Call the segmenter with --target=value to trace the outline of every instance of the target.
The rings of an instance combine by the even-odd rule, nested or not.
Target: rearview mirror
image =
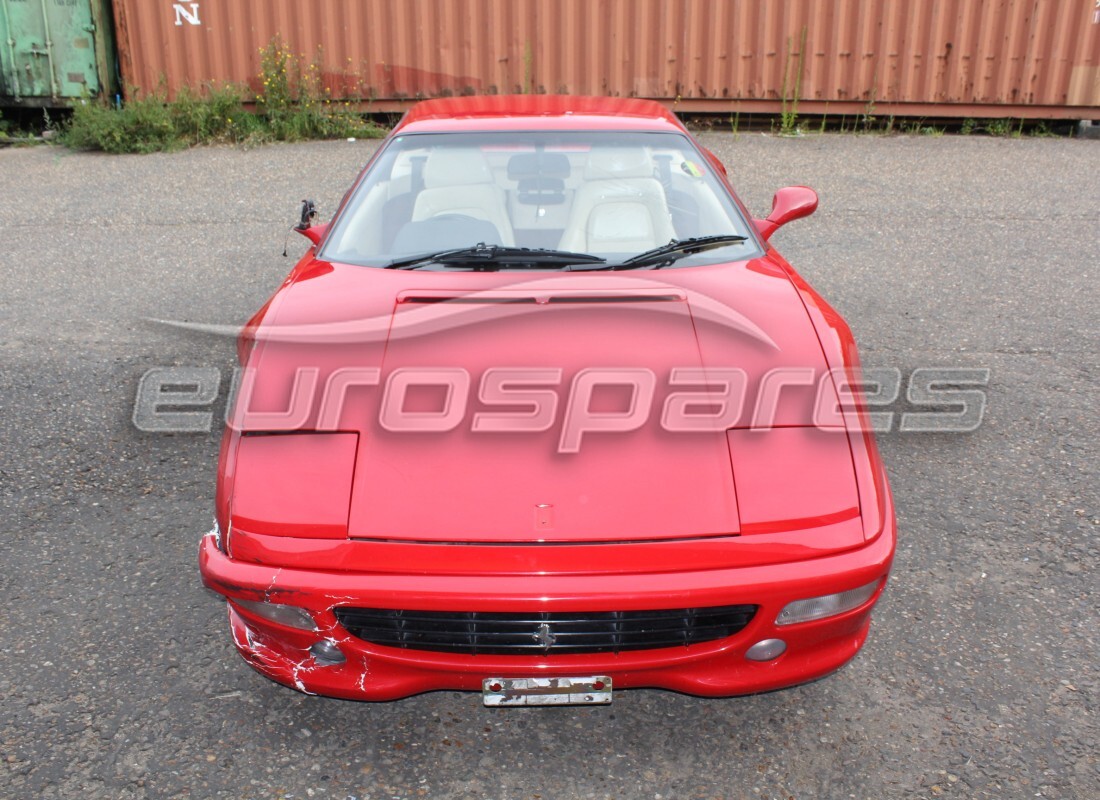
[[[768,217],[763,220],[753,220],[760,234],[766,241],[780,227],[796,219],[808,216],[814,212],[818,205],[818,196],[814,190],[804,186],[792,186],[779,189],[773,197],[772,210]]]

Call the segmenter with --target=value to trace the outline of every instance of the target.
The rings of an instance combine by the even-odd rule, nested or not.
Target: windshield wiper
[[[626,260],[614,268],[620,269],[639,268],[647,266],[660,267],[692,254],[728,245],[746,241],[748,237],[740,235],[712,235],[671,241],[666,245],[641,253]]]
[[[415,269],[432,263],[450,267],[471,267],[476,270],[496,270],[502,267],[563,267],[576,264],[604,264],[606,259],[589,254],[546,249],[519,248],[480,243],[473,246],[423,254],[393,261],[386,265],[384,269]]]
[[[598,270],[625,270],[649,267],[657,269],[689,255],[745,241],[749,238],[741,235],[712,235],[678,240],[674,239],[667,244],[641,253],[620,263],[591,268]]]

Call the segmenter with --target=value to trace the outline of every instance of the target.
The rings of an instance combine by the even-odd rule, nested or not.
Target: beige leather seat
[[[648,152],[640,148],[596,148],[591,151],[585,168],[584,181],[576,191],[574,202],[559,247],[564,250],[593,253],[637,253],[665,244],[675,236],[663,188],[655,178],[652,160]]]
[[[476,148],[441,148],[432,151],[424,165],[423,179],[425,188],[418,194],[413,208],[412,221],[421,221],[445,214],[460,214],[489,222],[497,228],[503,245],[514,246],[514,236],[507,212],[506,193],[495,181],[490,167],[482,153]]]

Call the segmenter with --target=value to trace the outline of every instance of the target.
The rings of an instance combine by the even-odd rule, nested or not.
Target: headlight
[[[795,601],[788,604],[778,615],[775,622],[777,626],[794,624],[831,617],[849,611],[862,605],[874,594],[880,583],[880,578],[875,581],[857,588],[838,593]]]
[[[306,610],[294,606],[263,602],[243,600],[232,598],[233,603],[258,616],[275,623],[302,630],[315,631],[317,627],[312,617]]]

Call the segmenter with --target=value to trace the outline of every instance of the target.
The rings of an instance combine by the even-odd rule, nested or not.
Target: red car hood
[[[317,399],[305,428],[358,432],[348,520],[349,537],[434,541],[617,541],[729,535],[794,519],[807,526],[845,521],[859,508],[845,436],[803,461],[804,470],[841,472],[826,481],[829,496],[810,508],[758,497],[761,475],[799,487],[797,454],[805,448],[787,437],[779,452],[797,463],[775,465],[773,448],[737,444],[737,435],[724,431],[672,433],[661,422],[670,394],[686,390],[670,381],[674,370],[733,368],[747,375],[744,411],[731,428],[748,428],[764,374],[776,368],[825,369],[820,345],[793,285],[777,264],[761,259],[737,265],[640,273],[451,273],[390,271],[317,262],[298,273],[277,294],[255,333],[260,343],[249,365],[257,367],[252,409],[284,396],[297,371],[317,369],[317,387],[330,386],[337,371],[361,377],[379,369],[379,385],[350,385],[337,417],[318,412]],[[491,398],[486,376],[505,367],[537,370],[543,381],[533,388],[553,407],[553,416],[520,432],[485,432],[477,414],[523,413],[533,406]],[[455,424],[446,432],[396,430],[380,412],[393,375],[413,370],[417,376],[399,403],[402,421],[419,412],[438,416],[449,402]],[[785,389],[772,421],[779,429],[809,427],[816,387]],[[566,443],[568,420],[629,413],[632,403],[648,406],[635,430],[619,432],[584,431]],[[635,377],[652,373],[653,397],[613,383],[615,373]],[[461,379],[448,401],[446,387],[420,385],[427,369]],[[578,377],[600,370],[591,394],[577,395]],[[737,491],[743,477],[753,496]],[[815,486],[816,478],[803,476],[801,484]]]

